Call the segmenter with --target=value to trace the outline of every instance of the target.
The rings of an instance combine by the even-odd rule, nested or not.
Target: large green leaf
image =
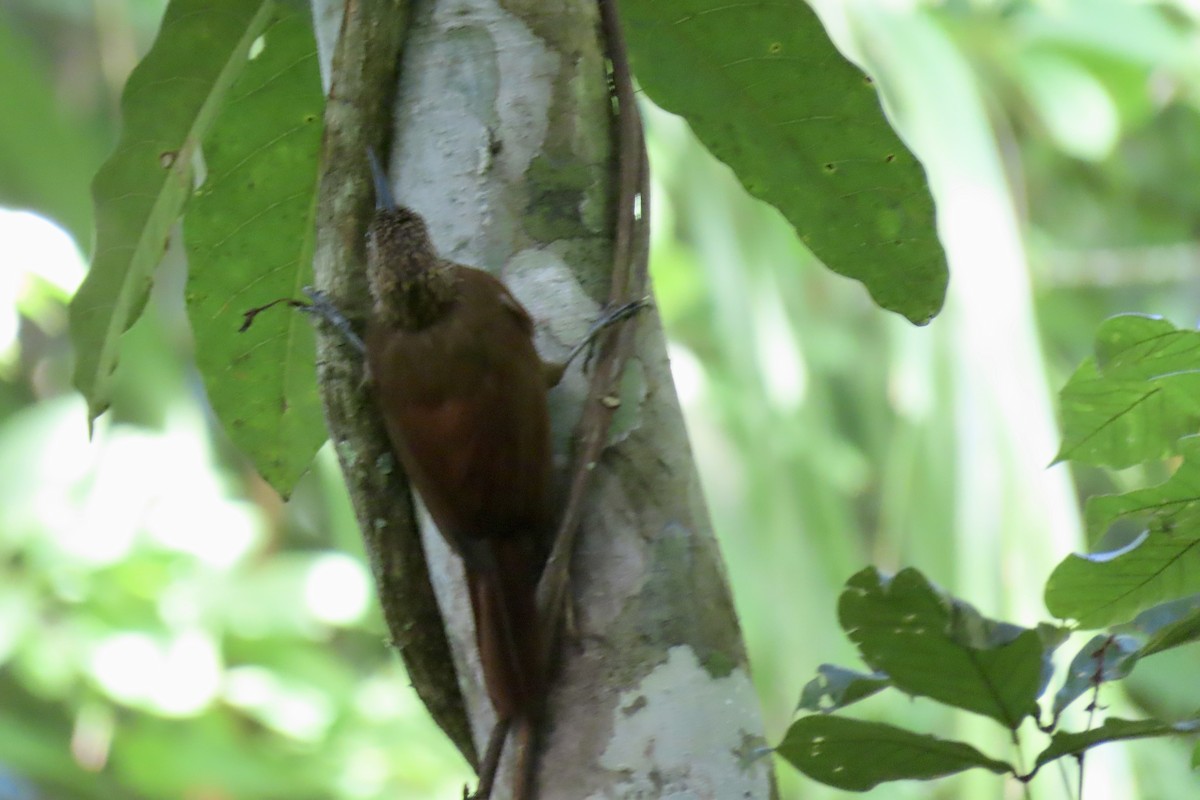
[[[1074,619],[1082,627],[1103,627],[1128,621],[1135,614],[1158,603],[1200,592],[1200,535],[1154,534],[1146,532],[1129,546],[1110,553],[1095,553],[1088,555],[1070,555],[1057,566],[1046,583],[1045,602],[1051,613],[1062,619]]]
[[[1048,609],[1058,617],[1076,619],[1082,627],[1098,627],[1129,621],[1135,614],[1154,605],[1200,592],[1200,436],[1184,437],[1178,445],[1184,459],[1170,479],[1160,485],[1123,494],[1093,498],[1088,505],[1089,536],[1095,541],[1114,521],[1124,518],[1149,519],[1149,526],[1132,544],[1115,551],[1068,557],[1056,567],[1046,585],[1045,599]]]
[[[1062,619],[1075,619],[1081,628],[1098,628],[1127,621],[1140,611],[1161,602],[1200,592],[1200,536],[1195,533],[1189,536],[1154,534],[1146,532],[1128,547],[1113,552],[1085,555],[1071,555],[1056,567],[1046,585],[1045,602],[1051,613]]]
[[[315,379],[313,334],[308,319],[285,308],[260,315],[248,332],[238,333],[246,310],[281,297],[295,297],[311,278],[317,174],[323,103],[313,34],[307,8],[279,4],[202,147],[208,171],[184,218],[184,237],[189,257],[188,308],[196,341],[196,358],[214,410],[233,442],[251,458],[262,475],[286,497],[326,437]]]
[[[1200,430],[1200,331],[1178,329],[1166,320],[1138,315],[1120,315],[1105,321],[1096,334],[1095,357],[1087,360],[1077,369],[1061,392],[1064,439],[1056,460],[1072,460],[1119,469],[1174,453],[1178,438]]]
[[[1189,533],[1154,531],[1145,531],[1129,545],[1113,552],[1069,555],[1057,566],[1046,583],[1045,602],[1051,613],[1061,619],[1074,619],[1082,627],[1103,627],[1129,621],[1138,611],[1200,592],[1200,527],[1193,522],[1187,526]]]
[[[888,580],[872,567],[853,575],[839,599],[839,620],[869,666],[888,675],[895,687],[910,694],[928,696],[943,703],[991,717],[1014,731],[1025,717],[1036,711],[1036,699],[1042,689],[1044,647],[1037,631],[989,620],[963,601],[942,595],[916,570],[907,568]]]
[[[1131,520],[1146,524],[1154,531],[1190,533],[1200,525],[1200,436],[1188,436],[1180,439],[1176,448],[1182,457],[1182,461],[1168,480],[1158,485],[1117,495],[1100,495],[1089,498],[1086,507],[1087,536],[1090,543],[1099,541],[1113,524],[1121,520]]]
[[[140,315],[170,231],[189,193],[196,152],[229,87],[247,63],[247,52],[270,16],[271,1],[214,4],[205,0],[174,0],[167,9],[156,43],[127,80],[121,103],[123,134],[115,150],[96,175],[92,188],[95,205],[96,241],[91,268],[70,306],[71,337],[76,353],[75,384],[87,399],[92,420],[110,405],[113,372],[118,358],[120,337]]]
[[[871,722],[834,716],[816,715],[801,718],[792,724],[776,752],[809,777],[831,786],[852,791],[865,791],[885,781],[912,779],[928,780],[978,767],[1000,774],[1014,771],[1009,764],[988,757],[968,744],[918,734],[883,723]]]
[[[863,282],[877,303],[921,325],[929,321],[941,308],[947,280],[945,257],[936,236],[932,201],[922,168],[886,122],[873,83],[838,53],[811,9],[803,2],[781,3],[762,0],[732,4],[715,0],[628,0],[621,4],[631,59],[642,88],[661,106],[685,117],[706,148],[732,168],[749,192],[777,207],[796,229],[804,243],[832,270]]]

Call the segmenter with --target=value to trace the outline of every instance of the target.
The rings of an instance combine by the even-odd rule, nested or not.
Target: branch
[[[384,426],[370,397],[363,390],[364,376],[361,356],[339,336],[328,334],[318,325],[318,370],[327,423],[337,452],[375,576],[383,613],[394,646],[398,649],[414,688],[436,721],[473,766],[477,758],[442,619],[430,581],[407,479],[392,455]],[[365,277],[364,232],[373,207],[373,192],[365,155],[369,146],[383,151],[384,134],[391,129],[391,112],[408,15],[405,3],[365,0],[347,3],[329,74],[317,218],[317,242],[314,265],[317,288],[354,324],[361,325],[370,307]]]

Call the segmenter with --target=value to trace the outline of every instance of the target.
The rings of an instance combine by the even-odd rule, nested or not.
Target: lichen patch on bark
[[[646,676],[639,685],[623,693],[613,712],[612,736],[600,760],[602,767],[622,775],[619,786],[620,796],[670,798],[759,798],[769,796],[768,765],[758,761],[746,762],[741,772],[728,769],[729,754],[744,749],[746,732],[759,730],[753,687],[744,669],[734,669],[724,678],[714,678],[688,646],[678,646],[670,649],[667,660]]]

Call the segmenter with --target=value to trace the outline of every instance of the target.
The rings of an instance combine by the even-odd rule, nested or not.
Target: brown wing
[[[444,318],[422,331],[368,331],[368,352],[380,402],[393,445],[441,532],[469,559],[470,540],[543,531],[549,522],[550,443],[546,393],[540,360],[533,345],[529,318],[499,282],[484,272],[460,269],[459,299]]]
[[[464,558],[480,656],[490,698],[499,716],[506,717],[531,709],[543,694],[535,590],[540,569],[539,540],[550,524],[549,489],[551,470],[548,414],[542,364],[532,343],[532,324],[526,312],[499,282],[484,272],[460,268],[457,301],[439,321],[421,331],[369,328],[367,350],[380,404],[392,444],[440,531]]]

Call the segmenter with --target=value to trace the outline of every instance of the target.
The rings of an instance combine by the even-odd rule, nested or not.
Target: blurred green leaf
[[[245,311],[283,297],[297,297],[311,278],[317,175],[323,101],[310,14],[306,7],[278,4],[256,44],[249,63],[233,85],[203,147],[207,173],[184,218],[184,236],[189,258],[187,304],[196,340],[196,358],[214,410],[235,445],[248,455],[262,476],[285,498],[327,436],[316,386],[314,337],[308,318],[284,308],[257,317],[251,329],[239,334]]]
[[[1075,59],[1055,51],[1036,50],[1025,53],[1016,68],[1023,79],[1025,93],[1030,106],[1038,114],[1042,127],[1061,151],[1077,158],[1098,161],[1109,155],[1114,148],[1120,132],[1120,121],[1112,98],[1098,77]]]
[[[1048,54],[1072,60],[1102,81],[1112,103],[1121,110],[1122,119],[1137,123],[1159,106],[1152,93],[1146,91],[1146,81],[1156,74],[1171,79],[1184,78],[1192,73],[1190,33],[1185,27],[1173,24],[1162,6],[1132,4],[1119,0],[1073,0],[1059,5],[1052,14],[1032,4],[1026,5],[1014,15],[1014,33],[1022,45],[1017,63],[1022,63],[1027,55],[1041,57]],[[1027,82],[1037,81],[1036,72],[1027,71]]]
[[[865,791],[887,781],[909,779],[928,780],[979,767],[1000,775],[1014,770],[1009,764],[988,757],[967,744],[914,733],[891,725],[833,716],[816,715],[801,718],[792,724],[776,752],[806,775],[825,784],[852,791]]]
[[[1156,720],[1128,720],[1110,717],[1098,728],[1076,733],[1059,731],[1053,735],[1050,745],[1038,755],[1036,763],[1038,767],[1063,756],[1080,754],[1093,747],[1115,741],[1180,734],[1194,733],[1200,729],[1200,720],[1195,719],[1174,723],[1169,723]]]
[[[1129,675],[1141,655],[1137,641],[1131,637],[1100,634],[1095,636],[1082,647],[1069,665],[1065,681],[1055,697],[1053,710],[1056,717],[1078,697],[1102,683],[1122,679]]]
[[[1178,601],[1164,605],[1170,607],[1173,612],[1172,618],[1154,629],[1150,637],[1142,647],[1142,656],[1147,656],[1185,645],[1200,640],[1200,596],[1195,596],[1183,601]]]
[[[1016,4],[1015,34],[1021,43],[1037,49],[1052,49],[1078,56],[1096,55],[1143,67],[1148,71],[1153,69],[1188,70],[1191,56],[1189,30],[1173,21],[1167,8],[1169,4],[1145,6],[1117,0],[1069,0],[1048,13],[1046,9],[1035,4]]]
[[[1146,95],[1144,87],[1164,74],[1158,68],[1133,74],[1141,100],[1154,115],[1123,132],[1117,148],[1103,163],[1095,165],[1061,157],[1036,141],[1026,142],[1023,149],[1028,168],[1031,214],[1038,227],[1050,233],[1059,242],[1080,250],[1076,281],[1110,286],[1107,293],[1117,304],[1114,311],[1141,305],[1129,296],[1135,282],[1163,280],[1163,266],[1155,266],[1155,259],[1119,257],[1117,283],[1125,291],[1114,293],[1112,263],[1105,265],[1094,260],[1097,248],[1107,248],[1109,253],[1135,253],[1150,245],[1173,245],[1190,240],[1200,221],[1200,188],[1193,182],[1177,180],[1180,174],[1191,174],[1200,169],[1200,112],[1181,98],[1163,108],[1160,101]],[[1191,272],[1185,257],[1165,275],[1172,281],[1179,280]],[[1163,308],[1162,301],[1156,297],[1147,308]]]
[[[839,601],[839,620],[869,666],[888,675],[897,689],[990,717],[1014,731],[1025,717],[1034,713],[1043,678],[1043,646],[1038,632],[984,618],[969,604],[937,592],[918,571],[906,568],[889,580],[870,567],[849,579]]]
[[[806,710],[828,712],[847,706],[872,695],[890,686],[891,682],[886,674],[880,673],[865,674],[830,664],[823,664],[818,667],[818,676],[811,680],[803,689],[798,708]],[[828,699],[827,704],[821,701]]]
[[[121,101],[123,133],[113,155],[103,164],[93,183],[96,225],[96,244],[90,271],[70,305],[71,335],[76,354],[75,384],[87,399],[92,420],[110,405],[114,369],[118,358],[121,336],[140,315],[170,231],[188,195],[198,148],[227,91],[246,64],[248,51],[268,20],[273,3],[266,1],[217,6],[203,0],[175,0],[168,8],[155,45],[129,77]]]
[[[70,119],[55,103],[56,98],[48,64],[42,62],[8,9],[0,9],[0,108],[6,109],[4,125],[0,125],[0,204],[32,207],[52,217],[72,234],[81,247],[86,248],[91,228],[91,213],[86,195],[87,178],[94,168],[99,149],[93,134],[76,119]]]
[[[122,733],[122,747],[114,753],[115,772],[124,781],[152,797],[178,797],[206,791],[248,800],[285,797],[300,800],[330,797],[330,782],[336,775],[332,753],[326,753],[269,736],[232,715],[210,713],[194,719],[173,721],[144,716]]]
[[[641,86],[661,107],[684,116],[707,149],[731,167],[750,193],[776,206],[793,225],[802,240],[831,270],[863,282],[877,303],[921,325],[930,321],[942,305],[947,279],[945,257],[935,233],[933,205],[922,168],[891,128],[883,115],[873,83],[838,53],[812,10],[804,3],[751,2],[731,5],[713,0],[638,0],[621,4],[631,59]]]
[[[42,788],[55,793],[27,795],[33,797],[93,798],[101,800],[117,797],[135,799],[109,775],[84,769],[75,759],[66,743],[70,740],[73,722],[69,711],[57,703],[49,703],[28,693],[19,686],[7,681],[0,683],[0,797],[26,797],[20,794],[6,795],[3,790],[15,782],[14,776],[35,782]]]
[[[1200,428],[1200,331],[1182,330],[1159,318],[1129,314],[1106,319],[1095,336],[1095,357],[1085,360],[1061,391],[1064,437],[1056,461],[1068,460],[1119,468],[1165,456],[1175,451],[1177,439]]]

